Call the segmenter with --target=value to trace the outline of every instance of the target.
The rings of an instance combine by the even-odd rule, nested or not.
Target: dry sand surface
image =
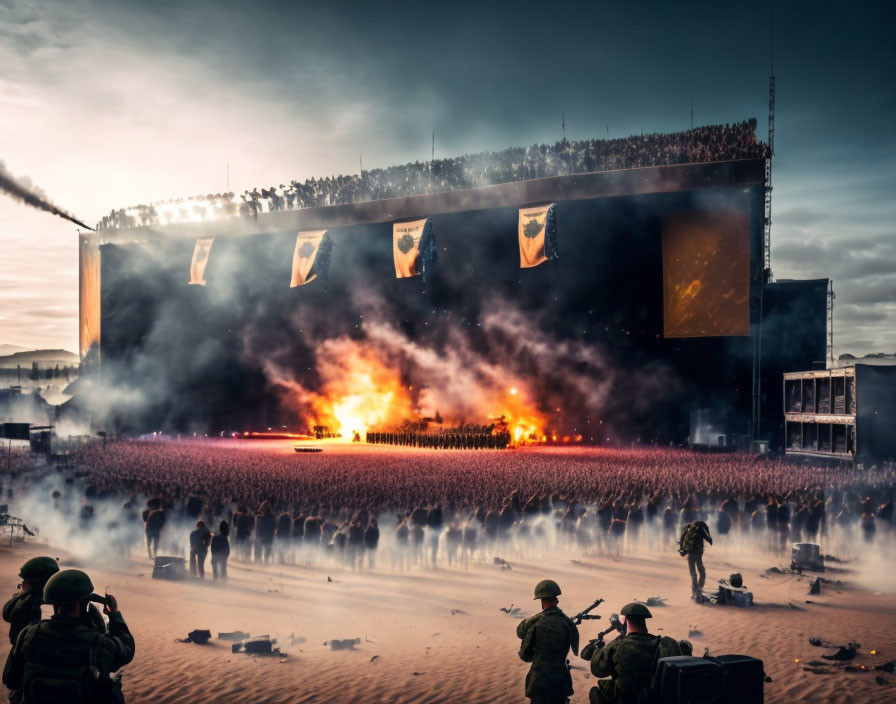
[[[832,643],[861,642],[863,652],[850,664],[871,666],[896,659],[896,597],[849,586],[828,589],[820,596],[807,597],[808,581],[786,576],[759,577],[773,561],[759,556],[730,564],[718,543],[706,553],[709,582],[738,570],[760,604],[751,610],[697,605],[690,601],[686,564],[674,553],[617,558],[561,552],[512,560],[510,571],[485,561],[463,569],[352,572],[343,568],[260,567],[231,561],[231,578],[226,587],[210,582],[172,583],[151,579],[150,560],[137,558],[114,569],[85,564],[99,592],[106,588],[115,595],[137,642],[136,658],[124,671],[124,689],[128,702],[180,703],[227,702],[522,702],[526,665],[517,657],[516,619],[498,609],[513,604],[529,616],[537,607],[530,594],[534,584],[545,576],[557,579],[563,589],[560,606],[570,615],[602,596],[607,602],[598,608],[604,620],[587,622],[581,628],[583,642],[607,625],[606,616],[634,598],[665,596],[668,606],[654,608],[653,630],[694,641],[696,654],[746,653],[762,658],[773,682],[765,686],[768,702],[892,702],[896,697],[896,676],[874,672],[849,672],[831,666],[829,675],[807,672],[801,668],[833,650],[810,646],[808,639],[814,635]],[[249,656],[231,653],[230,643],[215,639],[207,646],[175,642],[196,627],[214,632],[238,630],[277,637],[284,657]],[[26,558],[49,551],[67,564],[65,554],[34,542],[0,547],[0,570],[9,593],[15,589],[17,569]],[[595,683],[584,661],[573,658],[574,703],[588,702],[588,689]],[[342,638],[361,638],[356,650],[333,651],[323,642]],[[829,576],[850,580],[849,572]]]

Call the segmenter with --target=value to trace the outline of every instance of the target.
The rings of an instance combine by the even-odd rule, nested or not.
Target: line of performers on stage
[[[511,433],[506,430],[497,430],[492,426],[473,426],[464,428],[431,430],[424,431],[408,429],[403,429],[390,432],[366,432],[366,442],[370,444],[386,444],[437,449],[505,449],[511,444]]]

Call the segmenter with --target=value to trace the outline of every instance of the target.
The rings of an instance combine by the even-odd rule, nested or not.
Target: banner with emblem
[[[406,278],[420,275],[425,279],[433,264],[437,259],[437,255],[431,223],[429,218],[412,221],[393,223],[393,249],[396,278]]]
[[[530,268],[535,267],[548,260],[557,258],[555,204],[524,208],[519,209],[518,233],[521,268]]]
[[[206,285],[204,278],[204,274],[208,261],[214,238],[201,238],[196,240],[190,268],[190,285]]]
[[[292,262],[292,273],[290,287],[296,287],[304,285],[312,281],[320,275],[325,277],[329,259],[330,241],[326,234],[327,230],[298,232]]]

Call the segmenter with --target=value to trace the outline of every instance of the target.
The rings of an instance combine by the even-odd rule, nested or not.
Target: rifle
[[[589,613],[605,601],[601,598],[598,598],[589,606],[572,617],[571,619],[575,625],[580,625],[583,620],[597,620],[602,617],[599,615],[593,615]]]

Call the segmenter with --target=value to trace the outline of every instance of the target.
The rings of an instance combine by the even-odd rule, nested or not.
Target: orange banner
[[[545,247],[548,215],[551,205],[519,209],[518,230],[518,235],[520,255],[520,268],[532,268],[548,260]]]
[[[290,287],[297,287],[308,283],[316,278],[317,274],[311,272],[326,230],[299,232],[297,236],[293,257],[292,272]]]
[[[427,220],[427,218],[415,221],[394,223],[393,228],[393,249],[396,278],[403,278],[417,276],[421,273],[418,261],[420,253],[420,242]]]
[[[215,238],[196,239],[190,270],[190,285],[206,285],[204,278],[204,274],[210,254],[210,250]]]

